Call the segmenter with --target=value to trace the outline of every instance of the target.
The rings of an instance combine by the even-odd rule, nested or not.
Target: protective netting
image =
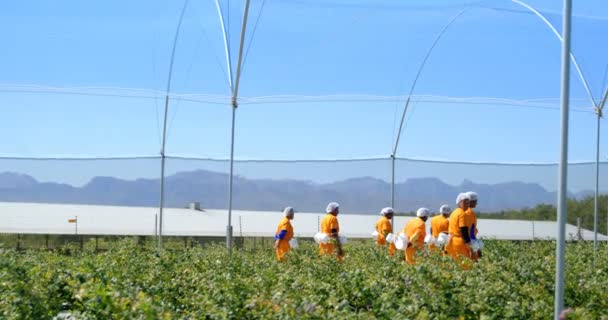
[[[557,97],[559,93],[560,42],[548,24],[559,32],[561,27],[560,5],[552,1],[446,1],[417,1],[406,3],[393,0],[369,1],[360,0],[300,1],[252,0],[243,49],[241,97],[280,95],[372,94],[407,95],[420,69],[420,76],[414,93],[465,97],[476,96],[524,99]],[[188,1],[180,24],[183,1],[133,1],[126,5],[118,0],[84,5],[73,0],[50,5],[43,1],[3,4],[2,35],[5,43],[2,83],[48,85],[61,87],[88,86],[142,88],[162,92],[166,90],[175,33],[179,29],[172,72],[171,92],[201,93],[228,96],[231,76],[226,65],[228,51],[233,74],[236,73],[244,2],[219,0],[217,5],[212,1]],[[607,48],[603,37],[608,29],[605,2],[597,0],[575,3],[572,50],[588,82],[590,91],[598,101],[603,89]],[[573,69],[573,97],[588,99],[587,93]],[[547,21],[542,20],[531,10],[537,10]],[[229,50],[224,49],[224,29]]]
[[[159,206],[159,184],[160,160],[156,158],[141,158],[139,159],[97,159],[93,160],[74,159],[70,160],[60,159],[33,160],[29,159],[0,159],[0,165],[3,169],[0,175],[0,201],[48,203],[85,204],[139,206]]]
[[[345,212],[374,214],[381,208],[391,204],[392,162],[390,158],[371,159],[312,161],[236,161],[234,167],[234,191],[233,208],[240,210],[280,211],[285,206],[293,206],[304,212],[322,212],[329,201],[340,201]],[[160,190],[160,157],[135,159],[74,159],[70,160],[60,159],[33,160],[21,159],[1,159],[0,163],[5,172],[1,176],[0,201],[158,207]],[[557,166],[549,164],[525,165],[521,164],[459,163],[398,158],[395,162],[395,207],[401,212],[411,212],[422,206],[437,209],[443,202],[452,205],[458,192],[475,191],[481,195],[480,210],[487,212],[530,207],[540,204],[554,204],[556,197]],[[166,167],[165,206],[176,208],[188,207],[190,203],[199,202],[203,209],[227,209],[228,203],[229,161],[222,159],[202,159],[169,157]],[[569,191],[571,197],[579,199],[592,195],[594,190],[595,166],[592,162],[569,165]],[[608,181],[600,178],[600,192],[608,192]],[[605,172],[607,163],[603,162],[600,167],[601,173]]]
[[[488,212],[555,202],[559,146],[559,99],[561,8],[551,1],[435,1],[430,4],[424,1],[252,0],[245,34],[235,122],[234,209],[277,210],[290,204],[304,211],[320,212],[328,201],[340,201],[347,212],[372,213],[391,203],[392,155],[395,151],[395,208],[406,213],[424,205],[435,209],[442,203],[452,204],[456,193],[471,188],[484,195],[481,209]],[[43,1],[0,4],[0,37],[6,40],[0,65],[1,136],[6,138],[0,151],[2,201],[97,204],[157,207],[160,201],[161,147],[165,138],[166,172],[165,207],[180,208],[197,201],[205,208],[227,208],[232,115],[231,96],[236,85],[244,1],[190,1],[184,2],[144,1],[86,4],[75,1],[48,4]],[[608,31],[608,8],[602,0],[575,3],[572,48],[575,63],[572,72],[569,191],[572,197],[582,197],[594,189],[594,172],[596,116],[594,110],[606,88],[608,46],[604,39]],[[604,162],[600,176],[600,191],[607,192]],[[606,137],[606,121],[602,119],[600,137]],[[602,139],[599,147],[604,152],[608,139]]]

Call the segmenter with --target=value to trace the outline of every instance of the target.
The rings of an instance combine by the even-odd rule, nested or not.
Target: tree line
[[[557,218],[557,210],[556,206],[548,204],[540,204],[532,208],[526,208],[518,210],[504,210],[497,212],[477,212],[478,218],[497,219],[555,221]],[[581,217],[581,227],[588,230],[593,230],[594,222],[594,197],[590,196],[580,200],[572,199],[568,199],[567,223],[577,226],[577,219]],[[608,231],[608,195],[602,195],[599,197],[598,218],[598,232],[605,235]]]

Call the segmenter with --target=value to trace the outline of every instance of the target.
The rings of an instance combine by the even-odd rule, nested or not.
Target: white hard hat
[[[441,214],[450,214],[452,210],[451,209],[447,204],[445,204],[440,207],[439,212]]]
[[[387,214],[394,213],[394,212],[393,208],[389,207],[386,207],[382,209],[380,213],[382,216],[386,216]]]
[[[326,208],[326,213],[331,213],[335,211],[335,210],[339,208],[339,204],[336,202],[332,202],[328,204]]]
[[[470,191],[466,193],[469,197],[470,200],[472,201],[476,201],[478,200],[478,196],[477,193],[473,192],[474,191]]]
[[[460,204],[461,201],[466,200],[470,200],[470,198],[468,194],[466,193],[461,193],[457,196],[456,203],[457,205]]]
[[[286,207],[283,211],[283,213],[285,217],[289,215],[289,214],[293,214],[295,212],[293,207]]]
[[[430,210],[426,208],[418,208],[416,216],[419,217],[428,217],[430,213]]]

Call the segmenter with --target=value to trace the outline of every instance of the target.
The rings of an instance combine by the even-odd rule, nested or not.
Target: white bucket
[[[347,236],[339,235],[339,238],[340,244],[346,244],[348,241],[349,240],[345,237]]]
[[[424,243],[427,244],[433,244],[433,238],[431,234],[427,234],[424,239]]]
[[[435,242],[436,242],[437,245],[440,246],[447,244],[448,240],[448,234],[443,232],[439,234]]]
[[[476,239],[471,241],[471,249],[475,252],[476,252],[480,251],[483,247],[483,241],[480,239]]]
[[[294,249],[298,248],[298,242],[296,238],[291,238],[293,239],[289,240],[289,244],[292,249]]]
[[[327,234],[323,233],[317,233],[316,235],[315,233],[314,239],[317,244],[325,244],[329,242],[329,237]]]
[[[374,231],[371,235],[374,240],[378,240],[378,235],[380,234],[376,231]]]
[[[405,250],[406,246],[407,248],[408,240],[406,234],[400,233],[397,237],[395,241],[395,246],[397,250]]]

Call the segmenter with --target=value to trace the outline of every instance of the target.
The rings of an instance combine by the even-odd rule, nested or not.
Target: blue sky
[[[420,63],[442,27],[466,6],[470,8],[450,26],[431,54],[414,90],[415,95],[525,99],[553,99],[553,108],[545,109],[491,104],[421,102],[415,99],[410,109],[399,149],[399,156],[464,161],[511,162],[556,162],[559,148],[560,43],[550,30],[537,18],[510,1],[429,1],[252,0],[240,96],[245,98],[284,95],[311,96],[346,95],[405,96],[409,91]],[[183,1],[108,1],[91,3],[78,1],[29,1],[0,3],[0,38],[4,41],[0,70],[0,102],[3,112],[0,133],[6,139],[1,154],[25,156],[68,155],[85,156],[158,155],[163,98],[134,98],[47,93],[42,90],[14,90],[15,85],[34,85],[64,88],[117,87],[165,91],[172,40]],[[240,158],[305,159],[386,156],[390,154],[404,101],[321,101],[242,104],[237,115],[236,156]],[[173,93],[225,96],[225,104],[172,101],[167,150],[169,154],[226,158],[229,154],[230,125],[229,90],[218,15],[212,1],[190,1],[180,33],[172,81]],[[608,59],[608,3],[600,0],[575,1],[572,48],[596,100],[600,100]],[[154,176],[155,163],[144,169],[111,163],[87,165],[87,169],[70,171],[69,166],[7,162],[5,168],[33,173],[37,178],[81,184],[93,175],[103,174],[127,177]],[[571,113],[570,158],[573,162],[594,160],[595,116],[591,113],[587,95],[573,68],[571,96],[578,111]],[[242,8],[242,1],[220,1],[229,33],[232,63],[236,63]],[[560,1],[527,1],[543,13],[561,31]],[[302,178],[301,170],[282,170],[280,176],[269,165],[263,170],[243,169],[243,174]],[[333,180],[326,169],[305,176],[315,180]],[[608,156],[607,124],[603,121],[602,159]],[[352,175],[379,175],[364,166],[350,171]],[[548,187],[555,177],[547,172],[542,179]],[[510,177],[496,172],[496,182]],[[479,178],[492,181],[492,172]],[[187,165],[172,170],[198,167]],[[447,176],[447,168],[437,174]],[[119,93],[115,88],[104,92]]]

